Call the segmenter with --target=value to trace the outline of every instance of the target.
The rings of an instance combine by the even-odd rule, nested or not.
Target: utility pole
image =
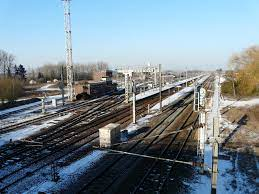
[[[153,88],[156,88],[157,86],[157,73],[155,69],[154,74],[154,81]]]
[[[43,93],[42,102],[42,114],[45,114],[46,112],[45,101],[46,97],[46,93]]]
[[[70,1],[72,0],[62,0],[64,3],[64,23],[66,39],[66,60],[67,78],[67,84],[68,96],[68,100],[71,101],[74,99],[74,95],[73,82],[74,82],[73,77],[73,71],[72,52],[72,43],[71,30],[70,5]]]
[[[217,90],[217,100],[214,102],[218,103],[215,105],[217,108],[217,114],[213,119],[213,137],[212,160],[212,170],[211,187],[211,194],[216,194],[217,188],[217,182],[218,166],[218,162],[219,146],[218,142],[219,138],[219,132],[220,134],[219,127],[219,114],[220,114],[219,110],[220,90],[219,81],[215,84],[215,93]],[[220,81],[220,73],[219,75],[219,79]]]
[[[64,106],[64,81],[63,68],[63,64],[61,67],[61,83],[60,87],[62,96],[62,106]]]
[[[132,109],[133,111],[133,124],[136,124],[136,86],[134,81],[132,81],[132,90],[133,94],[132,98],[133,104],[132,103],[133,107]]]
[[[188,75],[187,68],[186,66],[186,80],[188,79]],[[188,87],[188,82],[186,81],[186,87]]]
[[[161,64],[159,64],[159,94],[160,108],[160,112],[162,112],[162,75]]]
[[[129,74],[125,74],[125,102],[128,103],[129,101]]]

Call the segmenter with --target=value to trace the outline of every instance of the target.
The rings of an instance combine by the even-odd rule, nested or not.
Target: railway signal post
[[[204,158],[205,140],[206,122],[205,102],[206,98],[206,90],[200,86],[196,81],[194,84],[194,104],[193,106],[194,112],[198,112],[199,114],[199,122],[198,137],[198,141],[197,150],[198,162],[203,165],[201,165],[201,171],[203,174],[204,169],[203,166],[204,162]]]

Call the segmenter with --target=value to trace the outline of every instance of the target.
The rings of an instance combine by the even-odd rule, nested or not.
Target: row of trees
[[[222,87],[222,91],[225,93],[232,93],[234,97],[235,96],[245,96],[258,95],[259,93],[259,46],[254,46],[247,49],[240,53],[233,55],[230,59],[229,66],[231,70],[231,71],[227,72],[226,76],[228,80],[228,81],[224,83]]]
[[[7,52],[3,50],[0,50],[0,73],[2,73],[4,77],[8,74],[10,74],[15,64],[15,59],[14,55],[10,54]]]
[[[7,52],[3,50],[0,50],[0,77],[3,78],[9,78],[14,77],[21,80],[26,80],[26,70],[24,66],[22,64],[18,65],[15,62],[15,57],[14,55]]]
[[[26,79],[26,70],[23,65],[16,65],[15,60],[15,56],[3,50],[0,50],[0,99],[3,104],[6,101],[11,102],[15,100],[19,97],[23,95],[24,91],[23,86],[23,84]]]
[[[63,68],[64,79],[65,77],[66,79],[66,71],[65,69],[66,65],[64,62],[60,62],[56,64],[46,64],[36,69],[31,69],[29,76],[31,79],[36,80],[39,82],[45,82],[49,80],[58,79],[60,79],[62,68]],[[74,77],[75,81],[83,80],[88,79],[92,79],[93,73],[97,71],[100,71],[108,69],[108,65],[107,64],[102,62],[97,62],[99,63],[91,64],[74,64],[73,67]]]

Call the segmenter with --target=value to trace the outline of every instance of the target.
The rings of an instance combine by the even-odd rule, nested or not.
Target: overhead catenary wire
[[[158,160],[170,162],[183,164],[193,166],[198,166],[202,164],[190,161],[185,161],[173,159],[168,158],[158,157],[148,155],[140,154],[129,152],[119,150],[115,150],[110,148],[102,148],[97,146],[93,146],[93,148],[102,150],[115,153],[124,154],[134,156],[145,158]],[[203,164],[206,166],[209,166],[205,164]]]

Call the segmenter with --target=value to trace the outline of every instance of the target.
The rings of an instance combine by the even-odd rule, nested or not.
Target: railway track
[[[91,176],[86,177],[81,181],[85,184],[78,193],[154,193],[158,193],[165,189],[165,186],[169,178],[175,163],[168,165],[168,162],[164,162],[163,173],[160,172],[161,164],[159,160],[150,161],[150,159],[144,159],[133,156],[124,155],[116,156],[108,156],[104,160],[103,158],[101,167],[93,168],[90,172],[96,176]],[[118,150],[122,150],[126,152],[130,152],[136,154],[140,154],[169,158],[176,160],[180,157],[190,137],[194,137],[194,133],[197,123],[198,115],[192,111],[193,106],[189,97],[185,105],[172,110],[166,110],[167,114],[166,119],[162,118],[160,123],[147,133],[141,137],[143,140],[138,141],[133,144],[129,144],[120,146],[116,146],[112,149]],[[169,133],[172,128],[176,128],[176,132],[180,131],[182,132],[163,136],[165,134]],[[178,110],[180,114],[175,115]],[[172,125],[172,123],[176,123],[174,127]],[[187,129],[191,127],[191,131]],[[133,181],[134,185],[130,185]],[[173,142],[179,142],[176,144]],[[137,166],[141,164],[139,168]]]
[[[79,102],[76,104],[70,104],[69,106],[56,111],[55,113],[49,113],[46,115],[28,120],[14,124],[5,126],[0,128],[0,134],[7,133],[9,132],[18,130],[22,128],[23,127],[48,120],[51,119],[59,117],[61,115],[68,114],[68,113],[77,111],[81,109],[83,109],[92,104],[98,104],[98,102],[110,100],[112,98],[107,96],[101,98],[92,100],[85,102]]]
[[[131,113],[129,105],[114,109],[114,111],[110,110],[122,102],[120,101],[114,104],[111,101],[109,107],[107,104],[104,108],[110,111],[105,113],[104,112],[105,110],[100,107],[95,107],[96,112],[94,111],[87,111],[84,116],[88,115],[90,117],[84,118],[84,123],[80,124],[82,115],[75,117],[75,122],[71,122],[71,119],[61,124],[61,128],[57,128],[57,126],[53,126],[53,131],[48,133],[44,132],[30,136],[29,142],[32,142],[33,148],[29,145],[23,142],[9,146],[0,149],[1,153],[0,162],[1,169],[0,184],[0,191],[4,191],[13,185],[18,183],[32,174],[49,165],[70,153],[91,142],[98,139],[98,129],[103,126],[111,122],[117,122],[127,126],[127,123],[131,122]],[[137,108],[138,116],[147,110],[147,105],[140,104]],[[149,99],[146,103],[155,103],[156,99]],[[39,141],[41,144],[37,144]]]
[[[102,162],[102,169],[96,170],[100,173],[94,172],[93,174],[98,176],[92,177],[88,177],[83,188],[79,192],[86,193],[98,193],[107,192],[113,188],[117,188],[112,186],[119,180],[123,177],[128,170],[132,168],[138,158],[131,156],[126,155],[112,156],[109,155],[107,159],[103,160],[107,162]],[[144,154],[148,152],[148,151],[152,146],[156,146],[156,142],[160,139],[157,135],[161,135],[167,131],[167,129],[174,120],[183,113],[184,110],[189,106],[191,102],[186,103],[180,102],[177,107],[170,109],[165,110],[161,119],[153,128],[144,134],[141,134],[141,136],[135,138],[141,138],[143,139],[138,141],[124,145],[117,146],[113,149],[119,150],[123,150],[129,152],[140,154]],[[99,186],[102,185],[102,187]]]
[[[0,191],[3,192],[7,190],[11,187],[18,184],[27,178],[35,174],[40,170],[50,165],[64,157],[68,154],[74,152],[84,146],[97,140],[98,140],[98,129],[103,126],[111,122],[116,122],[122,124],[122,126],[127,126],[131,121],[131,108],[129,105],[125,106],[120,106],[122,99],[121,101],[117,99],[117,101],[101,101],[96,104],[92,104],[89,109],[79,114],[64,122],[52,127],[51,130],[41,132],[33,135],[26,139],[26,141],[13,143],[0,149]],[[147,104],[154,104],[158,101],[156,97],[151,97],[148,99],[137,103],[137,115],[144,114],[147,110]],[[162,118],[163,121],[167,121],[165,125],[170,125],[170,123],[166,115],[181,114],[180,107],[175,107],[174,113],[168,108],[164,111]],[[157,132],[150,132],[150,135],[157,134]],[[162,125],[162,121],[157,122]],[[159,126],[157,126],[157,130],[159,131]],[[167,96],[164,94],[163,98]],[[149,133],[145,135],[149,136]]]

